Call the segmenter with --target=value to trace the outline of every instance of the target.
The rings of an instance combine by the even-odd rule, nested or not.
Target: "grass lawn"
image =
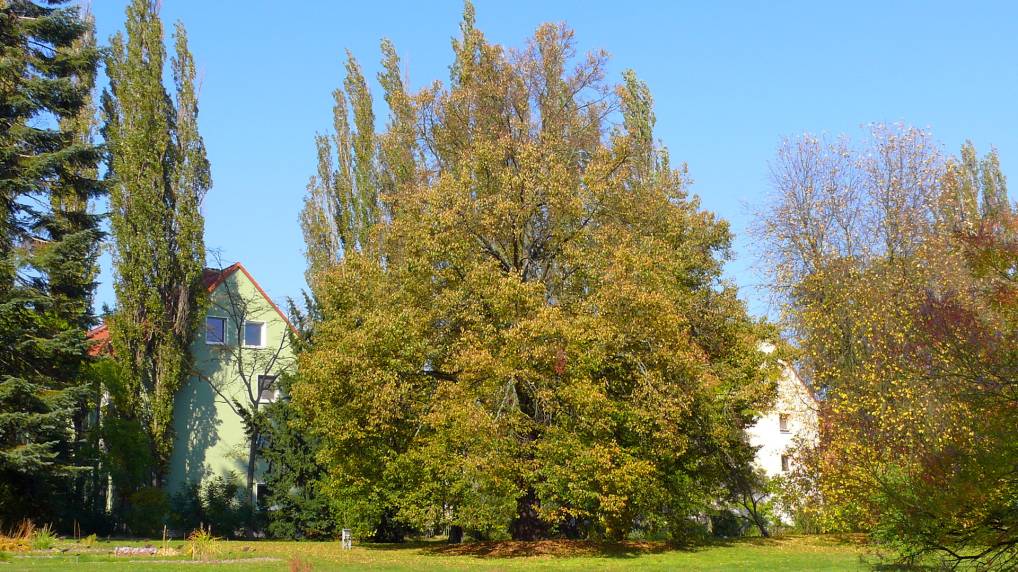
[[[214,562],[190,562],[187,557],[170,555],[119,557],[111,554],[116,546],[144,546],[146,542],[100,541],[90,548],[68,541],[58,542],[53,550],[7,555],[0,559],[0,570],[125,570],[192,571],[198,569],[236,570],[246,572],[277,571],[371,570],[376,571],[447,570],[678,570],[705,571],[738,570],[772,571],[809,570],[867,570],[875,560],[858,537],[830,536],[790,536],[771,540],[755,538],[689,549],[677,549],[660,543],[634,542],[611,546],[582,542],[567,541],[472,543],[454,546],[433,542],[393,545],[356,544],[350,551],[341,550],[339,542],[315,542],[231,541],[222,543],[222,550]],[[170,548],[182,549],[183,541],[170,541]],[[149,545],[159,547],[162,542],[154,541]],[[296,559],[309,567],[301,568]]]

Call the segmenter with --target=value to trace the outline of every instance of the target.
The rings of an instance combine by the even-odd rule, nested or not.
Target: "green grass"
[[[112,551],[117,546],[141,546],[147,543],[139,541],[101,541],[90,547],[68,541],[58,541],[54,549],[14,555],[0,561],[0,570],[125,570],[188,571],[212,569],[250,572],[302,570],[291,565],[297,557],[314,571],[339,570],[404,571],[429,570],[660,570],[717,571],[727,570],[782,571],[800,570],[821,571],[867,570],[876,559],[856,537],[790,536],[776,539],[748,539],[688,549],[677,549],[661,543],[639,542],[611,545],[569,541],[474,543],[452,546],[436,542],[389,545],[356,544],[352,550],[342,551],[339,542],[223,541],[221,552],[213,562],[191,563],[185,554],[183,541],[171,541],[168,545],[181,551],[179,556],[114,557]],[[150,541],[150,546],[161,547],[161,541]]]

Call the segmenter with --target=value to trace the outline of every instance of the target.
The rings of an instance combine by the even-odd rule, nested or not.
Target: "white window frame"
[[[227,318],[218,316],[206,316],[205,325],[205,343],[208,345],[212,345],[217,346],[226,345],[228,334],[228,327]],[[214,341],[209,339],[209,331],[208,324],[209,320],[219,320],[222,324],[222,341]]]
[[[267,331],[266,322],[262,321],[245,320],[243,325],[242,334],[243,338],[241,341],[244,348],[262,348],[266,347],[266,333]],[[261,333],[260,337],[261,341],[261,345],[251,345],[247,344],[246,335],[247,327],[250,323],[252,325],[256,324],[261,326]]]
[[[778,419],[779,423],[779,432],[785,434],[791,433],[790,422],[791,424],[791,415],[788,413],[779,413]],[[784,423],[781,422],[784,421]]]
[[[278,375],[258,375],[256,379],[258,386],[258,403],[272,403],[278,400],[280,396],[280,392],[278,386],[274,387],[271,397],[267,399],[263,398],[262,379],[265,378],[272,378],[273,385],[278,383]]]
[[[781,454],[780,458],[781,468],[781,473],[788,473],[791,469],[791,459],[790,455],[786,454]]]

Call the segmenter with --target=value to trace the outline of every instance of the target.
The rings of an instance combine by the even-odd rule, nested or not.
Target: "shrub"
[[[198,529],[204,523],[204,513],[202,505],[201,484],[196,482],[183,484],[170,498],[170,516],[169,525],[176,530],[183,531]]]
[[[234,473],[224,476],[217,476],[207,480],[203,483],[189,483],[182,487],[171,499],[171,524],[176,530],[193,530],[206,528],[232,538],[244,528],[253,529],[258,528],[256,510],[243,498],[243,489]]]
[[[54,533],[51,526],[48,524],[40,528],[35,529],[31,536],[31,547],[35,550],[50,550],[55,544],[57,537]]]
[[[132,494],[129,498],[129,507],[127,511],[125,521],[132,534],[150,537],[159,535],[166,521],[169,510],[169,503],[165,493],[161,489],[154,487],[145,487]]]
[[[743,536],[745,532],[745,521],[735,512],[731,510],[722,510],[711,516],[712,532],[713,536],[720,538],[734,538]]]
[[[244,523],[245,512],[243,503],[239,497],[242,489],[235,474],[230,473],[226,477],[217,476],[205,482],[202,490],[201,501],[207,525],[231,537]]]
[[[669,521],[666,530],[668,536],[673,543],[682,546],[694,545],[702,542],[709,537],[710,533],[708,526],[709,518],[690,518],[679,516]]]
[[[78,541],[84,546],[89,548],[95,546],[98,540],[97,535],[94,533],[82,538]]]
[[[193,531],[188,537],[187,542],[186,553],[190,556],[192,560],[209,560],[219,555],[222,549],[220,539],[214,536],[210,529],[199,528]]]

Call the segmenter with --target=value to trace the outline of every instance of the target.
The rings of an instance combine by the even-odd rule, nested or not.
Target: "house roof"
[[[806,392],[813,402],[819,404],[820,401],[816,393],[802,378],[799,374],[797,369],[792,364],[778,358],[777,362],[785,371],[785,373],[790,373]],[[758,350],[766,354],[770,354],[775,351],[776,347],[774,343],[768,340],[764,340],[758,344]]]
[[[110,352],[110,336],[109,331],[105,323],[87,331],[86,338],[91,344],[86,353],[91,356],[98,356]]]
[[[783,360],[779,360],[779,363],[790,373],[806,392],[809,397],[815,404],[819,404],[820,400],[813,388],[808,385],[799,374],[797,369]]]
[[[239,270],[243,273],[261,295],[291,330],[296,331],[286,316],[272,300],[248,271],[240,262],[236,262],[231,265],[221,269],[205,268],[202,273],[202,283],[209,294],[213,292],[230,276]],[[86,337],[92,344],[88,350],[88,355],[97,356],[111,352],[110,334],[107,325],[104,323],[88,331]]]

